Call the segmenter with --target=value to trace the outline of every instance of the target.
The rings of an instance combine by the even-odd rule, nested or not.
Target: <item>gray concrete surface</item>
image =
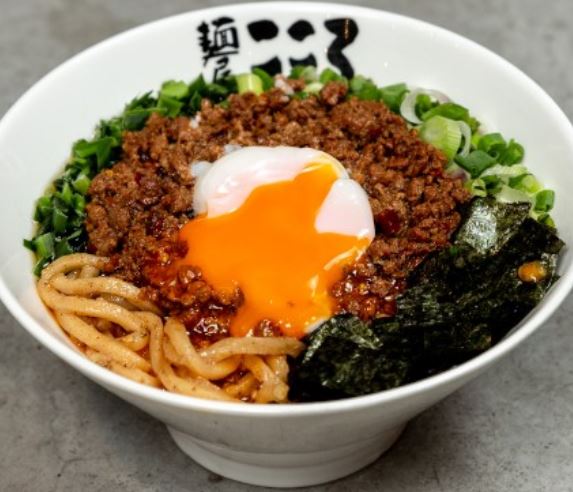
[[[573,491],[573,332],[570,321],[573,310],[573,297],[569,299],[548,324],[496,368],[413,421],[395,447],[374,465],[344,480],[311,489],[318,491],[540,491]],[[91,383],[42,348],[0,306],[0,491],[245,491],[248,487],[213,475],[188,459],[170,440],[163,425]],[[0,114],[4,113],[19,95],[49,70],[86,47],[121,30],[171,14],[226,2],[178,0],[0,0]],[[573,3],[569,0],[476,0],[469,1],[425,0],[364,0],[356,2],[418,17],[456,31],[500,53],[533,77],[553,96],[569,116],[573,117],[573,70],[570,63],[573,44]]]

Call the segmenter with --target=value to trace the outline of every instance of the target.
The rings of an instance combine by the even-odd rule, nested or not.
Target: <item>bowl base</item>
[[[311,486],[332,481],[351,474],[372,463],[394,444],[404,430],[405,424],[386,430],[367,440],[329,450],[306,453],[289,453],[249,452],[232,449],[223,445],[206,442],[168,426],[168,430],[180,449],[202,466],[218,475],[251,485],[286,488]]]

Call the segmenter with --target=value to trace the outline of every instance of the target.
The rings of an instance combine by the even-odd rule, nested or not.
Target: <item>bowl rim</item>
[[[395,388],[367,395],[339,400],[275,405],[248,405],[210,400],[173,393],[143,385],[118,375],[92,362],[70,345],[48,333],[21,305],[0,275],[0,298],[14,318],[39,342],[72,367],[107,388],[114,388],[121,392],[156,403],[182,409],[206,411],[216,414],[265,417],[285,416],[296,417],[337,413],[357,410],[411,397],[449,384],[476,373],[506,355],[530,335],[556,311],[573,287],[573,260],[559,280],[541,302],[519,327],[490,349],[458,366],[449,369],[441,373]],[[107,38],[77,53],[50,71],[28,89],[9,109],[0,121],[0,135],[9,128],[13,117],[25,103],[53,79],[73,67],[85,57],[92,53],[137,35],[144,31],[189,18],[248,9],[260,9],[262,4],[276,12],[297,10],[301,15],[305,12],[327,12],[331,15],[367,15],[373,18],[380,18],[408,28],[427,31],[455,43],[463,49],[472,51],[496,64],[499,69],[507,72],[537,98],[542,100],[564,134],[573,142],[573,127],[565,114],[547,93],[527,75],[511,63],[487,48],[465,37],[437,25],[404,15],[367,7],[319,2],[268,1],[260,3],[252,2],[220,6],[188,11],[142,24]]]

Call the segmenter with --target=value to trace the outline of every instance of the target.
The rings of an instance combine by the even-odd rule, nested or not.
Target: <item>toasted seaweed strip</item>
[[[368,392],[374,392],[397,386],[404,382],[411,364],[408,349],[401,346],[402,340],[390,333],[374,333],[371,326],[352,316],[337,316],[327,321],[309,339],[307,350],[298,360],[291,378],[294,383],[293,394],[298,400],[323,400],[364,394],[364,388],[368,388]]]
[[[294,364],[292,380],[293,396],[304,399],[338,398],[370,393],[393,387],[436,373],[463,362],[485,351],[502,338],[537,305],[557,278],[556,271],[558,256],[564,243],[555,235],[555,230],[528,217],[528,204],[501,204],[490,198],[472,200],[450,247],[429,256],[408,279],[408,289],[397,299],[398,309],[396,317],[379,319],[367,324],[350,317],[335,317],[308,337],[308,348]],[[545,278],[536,283],[522,282],[517,273],[520,266],[529,261],[539,261],[547,273]]]

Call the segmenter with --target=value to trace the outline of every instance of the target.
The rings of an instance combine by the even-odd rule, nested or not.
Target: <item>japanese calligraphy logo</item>
[[[230,74],[229,63],[232,56],[239,54],[240,50],[239,30],[233,18],[224,16],[208,22],[204,21],[198,26],[199,38],[199,43],[203,56],[203,66],[207,67],[210,62],[213,69],[213,79],[217,80]],[[349,18],[337,18],[323,21],[323,27],[334,36],[331,42],[325,49],[328,61],[340,71],[342,75],[351,78],[354,74],[354,70],[350,61],[342,51],[353,42],[359,33],[357,22]],[[248,23],[246,27],[251,40],[257,43],[271,41],[277,38],[281,28],[272,20],[263,19]],[[307,20],[302,19],[294,22],[285,30],[289,38],[298,43],[303,43],[317,33],[312,23]],[[251,68],[260,68],[272,75],[282,73],[285,61],[276,55],[269,59],[252,64]],[[308,55],[302,58],[288,57],[288,64],[292,67],[298,65],[310,65],[317,66],[317,58],[313,52],[309,51]]]

